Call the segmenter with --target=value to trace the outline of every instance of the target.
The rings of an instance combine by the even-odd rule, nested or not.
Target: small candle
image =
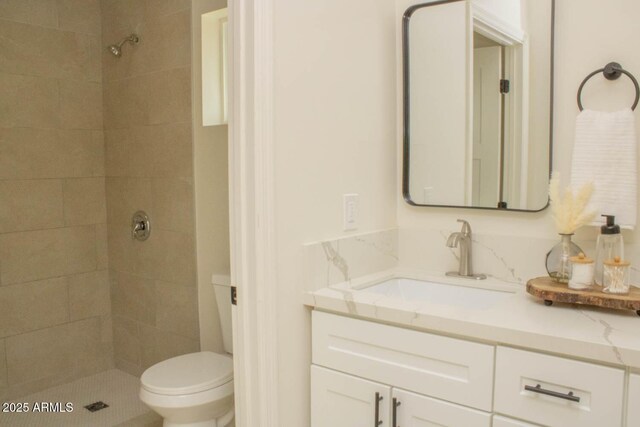
[[[594,269],[594,263],[593,259],[587,258],[584,253],[580,253],[577,257],[570,257],[571,265],[571,272],[568,284],[569,288],[579,290],[587,289],[593,285]]]

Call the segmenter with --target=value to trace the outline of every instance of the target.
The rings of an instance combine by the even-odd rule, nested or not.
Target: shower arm
[[[120,42],[117,46],[119,48],[120,48],[127,42],[132,43],[130,44],[135,44],[139,42],[139,38],[136,34],[132,34]]]

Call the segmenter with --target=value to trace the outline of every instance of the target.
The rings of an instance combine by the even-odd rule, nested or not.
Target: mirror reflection
[[[405,148],[403,186],[404,195],[408,202],[416,205],[469,207],[537,211],[546,207],[550,169],[553,31],[553,0],[454,0],[447,2],[427,3],[414,6],[406,10],[404,22],[404,84]]]

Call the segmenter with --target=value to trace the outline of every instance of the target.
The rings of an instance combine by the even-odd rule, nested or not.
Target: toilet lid
[[[147,369],[141,376],[141,385],[150,392],[166,395],[192,394],[212,389],[233,380],[233,362],[231,357],[206,351],[183,355],[160,362]]]

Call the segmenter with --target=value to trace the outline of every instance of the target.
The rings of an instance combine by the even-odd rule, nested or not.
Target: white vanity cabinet
[[[629,381],[626,424],[623,420],[626,372],[621,369],[528,351],[458,339],[314,310],[312,314],[311,427],[402,427],[435,425],[453,427],[640,427],[640,374],[631,374]]]
[[[627,427],[640,427],[640,374],[630,374],[627,407]]]

